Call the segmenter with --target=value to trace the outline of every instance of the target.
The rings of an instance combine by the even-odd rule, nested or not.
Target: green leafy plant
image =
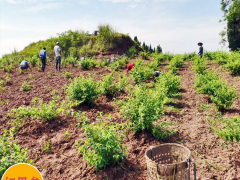
[[[3,76],[5,79],[6,86],[7,85],[12,85],[11,79],[9,74],[7,73]]]
[[[7,130],[3,130],[3,132],[4,132],[2,136],[0,136],[0,165],[1,163],[0,170],[0,178],[2,178],[6,170],[13,165],[17,164],[18,163],[26,163],[33,164],[33,160],[29,159],[27,153],[28,153],[27,149],[22,148],[17,142],[15,142],[13,137],[8,134],[10,134]]]
[[[61,64],[65,69],[67,66],[67,62],[68,64],[67,58],[63,57],[61,59]]]
[[[227,141],[232,141],[232,142],[236,141],[239,142],[240,138],[240,125],[239,127],[240,121],[240,119],[237,115],[230,120],[223,118],[221,119],[221,123],[223,123],[223,126],[219,126],[215,127],[215,130],[218,136],[222,138]]]
[[[28,91],[32,89],[34,87],[30,85],[29,86],[29,82],[24,81],[22,85],[21,86],[21,90],[24,91]]]
[[[31,66],[35,67],[40,60],[39,59],[38,55],[35,55],[33,56],[25,59],[30,63]]]
[[[139,53],[142,58],[143,59],[147,60],[148,58],[148,53],[143,51],[144,52],[141,52]]]
[[[47,153],[51,151],[52,151],[50,140],[47,141],[47,143],[44,139],[43,149],[42,147],[42,153]]]
[[[148,129],[151,133],[154,128],[153,123],[153,122],[158,120],[158,119],[164,112],[164,104],[166,104],[169,100],[167,96],[166,95],[166,91],[164,87],[156,89],[150,89],[146,87],[140,86],[135,86],[134,90],[132,91],[132,95],[127,102],[123,102],[122,108],[121,111],[125,118],[131,122],[132,123],[132,127],[135,132],[138,131]]]
[[[221,77],[214,72],[212,71],[207,71],[203,74],[197,74],[196,82],[195,83],[195,87],[197,87],[197,91],[200,93],[205,94],[209,94],[211,99],[216,105],[219,109],[224,109],[231,106],[234,100],[239,96],[236,91],[236,88],[230,88],[227,83],[222,82],[222,81]]]
[[[67,62],[73,66],[71,67],[75,67],[75,66],[77,62],[77,57],[70,56],[69,55],[66,59]]]
[[[61,74],[68,79],[73,78],[73,76],[71,72],[66,71]]]
[[[90,166],[94,166],[96,170],[102,169],[106,167],[111,165],[118,164],[122,161],[123,161],[126,156],[127,150],[126,152],[127,147],[126,146],[122,146],[123,141],[123,137],[127,136],[126,135],[122,129],[122,125],[121,124],[109,125],[103,122],[98,122],[98,124],[91,124],[85,125],[81,128],[83,128],[86,135],[85,142],[81,146],[81,141],[77,144],[78,150],[79,148],[79,153],[83,153],[83,158],[87,161]]]
[[[67,90],[67,93],[69,100],[77,102],[78,104],[87,103],[90,105],[97,99],[100,93],[101,93],[99,89],[100,87],[100,83],[96,82],[89,76],[88,78],[83,78],[85,77],[81,75],[79,78],[75,78],[71,84],[69,86]]]
[[[102,88],[103,94],[108,95],[114,95],[118,92],[118,88],[116,84],[116,83],[113,82],[113,78],[115,74],[113,71],[112,73],[111,73],[103,78],[103,81],[101,86]]]
[[[182,56],[178,55],[176,55],[175,57],[174,55],[174,59],[173,57],[170,62],[168,67],[173,74],[176,74],[178,72],[178,68],[179,68],[183,65],[184,61]]]
[[[130,72],[133,76],[136,83],[140,83],[144,82],[149,79],[152,75],[154,71],[155,70],[148,68],[150,67],[143,68],[143,64],[142,66],[143,61],[142,60],[138,60],[134,67]]]
[[[41,99],[37,98],[34,98],[32,102],[32,106],[31,107],[27,106],[21,106],[16,109],[12,109],[12,113],[9,114],[10,117],[13,117],[17,119],[22,119],[27,117],[30,118],[34,118],[42,120],[43,122],[52,120],[60,115],[61,112],[62,114],[65,110],[66,104],[65,106],[65,101],[61,102],[63,103],[59,105],[58,102],[59,98],[55,98],[51,101],[48,103],[43,103]]]
[[[127,52],[127,54],[130,59],[134,58],[137,54],[138,52],[136,48],[134,47],[136,46],[133,46],[130,48],[129,49]]]
[[[193,64],[193,68],[195,72],[199,74],[203,74],[205,72],[206,68],[205,63],[206,59],[204,58],[205,57],[201,58],[198,56],[194,56],[194,58],[192,60]]]
[[[166,95],[169,97],[177,97],[179,94],[179,89],[181,88],[181,84],[180,81],[181,77],[179,76],[177,76],[169,72],[168,73],[160,75],[160,76],[156,78],[156,81],[155,88],[158,89],[164,88],[166,91]]]
[[[65,135],[64,140],[70,141],[71,137],[72,137],[71,133],[68,132],[70,131],[67,131],[63,134]]]
[[[92,67],[92,68],[96,67],[97,63],[96,60],[89,58],[84,59],[86,60],[79,61],[80,68],[81,67],[84,69],[88,69]]]

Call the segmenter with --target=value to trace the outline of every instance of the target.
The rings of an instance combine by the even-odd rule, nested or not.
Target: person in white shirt
[[[57,42],[55,47],[54,48],[54,52],[56,59],[56,70],[60,72],[61,60],[61,51],[59,45],[60,47],[60,43],[58,42]]]

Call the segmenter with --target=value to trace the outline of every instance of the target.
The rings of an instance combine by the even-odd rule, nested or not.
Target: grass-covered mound
[[[71,56],[78,57],[86,55],[95,55],[106,50],[110,49],[119,48],[123,48],[127,44],[128,48],[134,45],[134,43],[131,38],[127,35],[116,32],[108,25],[98,26],[98,35],[92,35],[90,36],[88,32],[80,31],[72,31],[70,30],[65,32],[54,38],[50,38],[44,41],[40,41],[35,43],[32,43],[21,51],[20,54],[26,56],[24,55],[32,56],[39,53],[41,48],[45,47],[49,57],[54,55],[53,49],[56,43],[56,42],[60,42],[60,46],[62,51],[62,55],[66,57]]]

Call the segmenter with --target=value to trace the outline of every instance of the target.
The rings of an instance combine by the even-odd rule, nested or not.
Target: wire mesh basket
[[[167,143],[158,146],[152,147],[146,151],[145,155],[147,166],[149,179],[152,180],[190,180],[190,162],[193,162],[191,158],[191,151],[187,148],[181,145],[172,143]],[[194,179],[196,179],[196,167],[194,162]]]

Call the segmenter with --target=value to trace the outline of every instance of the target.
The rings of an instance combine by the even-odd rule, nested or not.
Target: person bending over
[[[29,61],[23,60],[20,64],[20,65],[19,69],[24,70],[28,69],[28,68],[32,71],[28,62]]]
[[[155,83],[156,83],[156,79],[155,78],[160,76],[161,75],[163,74],[159,71],[155,71],[152,75]]]
[[[127,73],[134,68],[134,64],[132,63],[133,64],[129,64],[127,67]]]

